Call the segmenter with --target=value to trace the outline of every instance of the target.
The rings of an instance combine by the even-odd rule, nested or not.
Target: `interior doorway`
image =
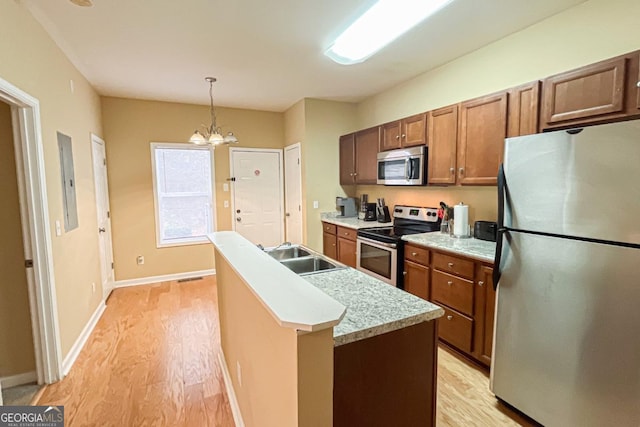
[[[286,237],[287,241],[296,244],[302,244],[303,240],[302,181],[301,144],[297,143],[285,147],[284,151],[285,173],[285,219]]]
[[[284,225],[283,162],[283,154],[281,149],[275,149],[230,148],[230,167],[232,178],[232,221],[234,230],[255,244],[260,244],[265,247],[276,246],[284,241]]]
[[[111,228],[106,161],[105,141],[93,134],[91,136],[94,179],[96,194],[96,205],[98,228],[99,249],[101,265],[101,278],[103,293],[103,300],[106,300],[113,288],[114,280],[114,272]]]
[[[59,335],[49,220],[40,116],[39,101],[10,83],[0,78],[0,101],[10,105],[21,224],[23,243],[22,265],[26,275],[36,371],[35,376],[38,383],[53,383],[62,378],[62,355]]]

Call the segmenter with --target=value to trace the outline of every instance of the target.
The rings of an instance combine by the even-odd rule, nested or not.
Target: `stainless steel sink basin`
[[[311,253],[302,248],[297,246],[292,247],[280,248],[272,250],[267,250],[267,253],[274,258],[279,261],[297,258],[310,256]]]
[[[293,258],[281,261],[282,264],[297,274],[302,275],[341,268],[343,268],[319,256],[307,256],[309,257]]]

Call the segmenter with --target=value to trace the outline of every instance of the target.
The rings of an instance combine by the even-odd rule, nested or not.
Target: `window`
[[[151,143],[155,206],[157,245],[159,247],[194,244],[207,242],[206,234],[215,231],[213,171],[213,150],[208,147],[202,147],[183,144]]]

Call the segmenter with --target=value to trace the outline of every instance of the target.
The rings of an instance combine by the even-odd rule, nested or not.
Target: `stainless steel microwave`
[[[420,146],[377,153],[377,184],[392,185],[425,185],[427,173],[427,146]]]

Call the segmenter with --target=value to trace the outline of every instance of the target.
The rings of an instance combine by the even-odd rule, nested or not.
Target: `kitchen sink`
[[[312,254],[305,249],[298,246],[291,246],[293,247],[280,248],[266,251],[269,255],[279,261],[297,258],[303,257],[307,257]]]
[[[303,275],[343,268],[343,267],[333,263],[322,257],[316,256],[309,256],[305,257],[287,259],[281,261],[282,264],[294,272],[300,275]]]

